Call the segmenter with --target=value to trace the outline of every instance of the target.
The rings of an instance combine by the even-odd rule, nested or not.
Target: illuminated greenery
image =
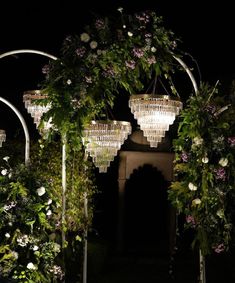
[[[43,68],[46,78],[45,82],[42,86],[44,92],[49,95],[46,102],[50,102],[52,106],[51,110],[45,115],[45,119],[52,118],[52,122],[57,130],[61,133],[66,132],[67,137],[73,143],[81,144],[79,139],[83,128],[86,123],[92,119],[103,118],[105,111],[115,103],[115,97],[124,93],[131,94],[139,93],[157,76],[163,76],[167,80],[173,93],[175,90],[171,82],[171,75],[175,72],[176,66],[173,56],[178,41],[172,32],[165,29],[162,25],[162,18],[158,16],[152,11],[143,12],[132,15],[125,14],[121,8],[111,17],[98,17],[89,25],[85,26],[81,34],[67,37],[64,41],[59,58]]]
[[[230,105],[231,102],[223,96],[219,95],[217,87],[213,88],[205,84],[200,87],[198,94],[190,97],[185,107],[180,116],[181,120],[178,131],[178,137],[174,142],[174,149],[176,153],[174,163],[175,181],[173,182],[169,191],[169,198],[178,211],[186,215],[186,227],[194,229],[195,233],[194,245],[199,245],[204,255],[213,252],[219,253],[229,249],[232,229],[231,210],[233,204],[235,193],[235,149],[234,106]]]

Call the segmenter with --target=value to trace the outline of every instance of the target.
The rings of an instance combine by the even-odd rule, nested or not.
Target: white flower
[[[154,47],[151,47],[151,51],[154,53],[158,50]]]
[[[197,186],[196,186],[192,183],[190,182],[188,185],[189,190],[192,191],[196,191],[197,190]]]
[[[3,169],[1,172],[2,175],[4,176],[8,173],[7,169]]]
[[[228,159],[226,158],[221,158],[219,161],[219,165],[223,166],[221,167],[226,167],[228,164]]]
[[[87,42],[91,39],[90,38],[89,34],[85,33],[82,33],[80,36],[81,41],[86,42]]]
[[[40,248],[36,245],[33,246],[33,251],[36,251]]]
[[[68,86],[69,85],[73,82],[69,79],[67,81]]]
[[[10,172],[8,175],[9,180],[12,176],[12,173]]]
[[[44,187],[41,187],[37,189],[37,193],[39,196],[43,196],[41,195],[45,194],[46,191]]]
[[[196,137],[193,139],[193,143],[196,145],[201,145],[203,143],[203,139],[200,137]]]
[[[9,156],[5,156],[4,158],[3,156],[3,161],[4,159],[7,163],[10,158]]]
[[[207,157],[203,157],[205,158],[202,158],[202,162],[206,164],[207,162],[208,164],[209,160]]]
[[[27,264],[27,268],[32,270],[36,270],[36,266],[31,262]]]
[[[91,49],[93,49],[97,48],[98,44],[96,41],[91,41],[90,44]]]
[[[129,31],[127,32],[129,33],[127,33],[129,37],[132,37],[133,35],[133,33]]]
[[[52,203],[52,199],[49,199],[47,202],[48,206],[49,205]]]
[[[126,29],[126,25],[123,25],[123,29]]]
[[[10,238],[10,234],[9,233],[5,233],[5,237],[8,238]]]
[[[18,259],[19,255],[17,252],[13,251],[12,250],[12,254],[15,259]]]
[[[49,209],[46,214],[46,215],[50,216],[52,213],[51,209],[50,211]]]
[[[116,10],[119,11],[121,14],[123,11],[123,9],[124,8],[120,7]]]
[[[197,198],[192,201],[192,205],[195,206],[201,204],[201,200],[198,198]]]

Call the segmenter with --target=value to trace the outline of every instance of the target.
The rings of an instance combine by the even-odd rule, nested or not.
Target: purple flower
[[[205,108],[205,110],[211,114],[214,114],[216,110],[216,106],[212,105],[207,105]]]
[[[50,69],[49,65],[47,64],[45,65],[44,65],[42,69],[42,73],[47,75],[49,73]]]
[[[144,37],[145,35],[145,38],[151,38],[152,36],[153,35],[149,33],[145,33]]]
[[[215,247],[214,246],[214,250],[216,253],[220,253],[224,251],[225,249],[225,247],[223,243],[221,244],[220,244]]]
[[[136,68],[135,67],[136,64],[134,60],[128,60],[130,61],[125,61],[125,63],[126,67],[132,69],[132,70]]]
[[[136,17],[139,21],[145,23],[143,24],[147,24],[150,20],[150,16],[144,12],[140,14],[137,14],[135,15]]]
[[[147,59],[148,64],[151,65],[156,63],[156,59],[154,55],[148,58]]]
[[[143,57],[144,53],[144,51],[140,48],[134,48],[133,51],[134,56],[139,58]]]
[[[99,30],[106,28],[105,27],[105,23],[103,19],[97,19],[95,23],[95,27]]]
[[[235,137],[228,137],[228,142],[231,147],[235,146]]]
[[[79,47],[81,48],[77,48],[75,51],[78,57],[83,57],[86,51],[86,48],[84,47]]]
[[[188,162],[188,157],[189,157],[187,153],[186,152],[182,152],[181,157],[182,161],[184,162]]]
[[[114,77],[112,78],[116,77],[116,73],[113,68],[114,67],[107,67],[103,72],[103,76],[106,77]]]
[[[225,181],[226,177],[226,172],[224,168],[217,168],[219,169],[215,169],[214,171],[216,174],[215,178],[219,180],[221,180]]]
[[[192,225],[192,227],[195,227],[196,226],[196,222],[193,216],[191,215],[187,215],[186,217],[186,221],[187,223]]]

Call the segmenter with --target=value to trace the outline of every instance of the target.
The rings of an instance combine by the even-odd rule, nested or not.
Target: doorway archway
[[[134,252],[138,250],[138,252],[152,254],[161,253],[167,253],[168,247],[168,230],[167,232],[168,225],[167,221],[168,219],[167,214],[168,210],[167,191],[168,184],[159,170],[150,164],[144,164],[133,171],[126,183],[124,201],[124,247],[127,252]]]

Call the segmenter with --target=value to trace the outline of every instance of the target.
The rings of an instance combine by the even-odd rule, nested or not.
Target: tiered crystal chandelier
[[[118,151],[131,132],[132,128],[130,123],[125,121],[107,120],[100,120],[98,121],[92,121],[85,129],[83,133],[83,142],[85,147],[85,151],[91,156],[95,166],[99,168],[99,173],[105,173],[110,165],[110,162],[114,160],[114,158],[117,154]]]
[[[47,98],[47,95],[43,94],[42,94],[40,90],[32,90],[28,91],[25,91],[23,96],[23,100],[26,108],[28,112],[32,117],[34,120],[34,122],[39,130],[41,134],[42,134],[52,127],[51,119],[47,120],[49,121],[44,121],[43,126],[43,127],[39,129],[39,125],[41,121],[42,115],[48,111],[51,107],[50,104],[42,105],[37,104],[36,101]]]
[[[2,143],[6,141],[6,135],[5,130],[0,129],[0,147],[2,147]]]
[[[142,95],[131,95],[129,101],[129,106],[136,120],[140,127],[150,144],[150,147],[157,147],[160,142],[165,135],[165,132],[169,130],[169,126],[174,122],[176,116],[182,108],[182,102],[178,99],[173,99],[168,95],[140,94]]]

